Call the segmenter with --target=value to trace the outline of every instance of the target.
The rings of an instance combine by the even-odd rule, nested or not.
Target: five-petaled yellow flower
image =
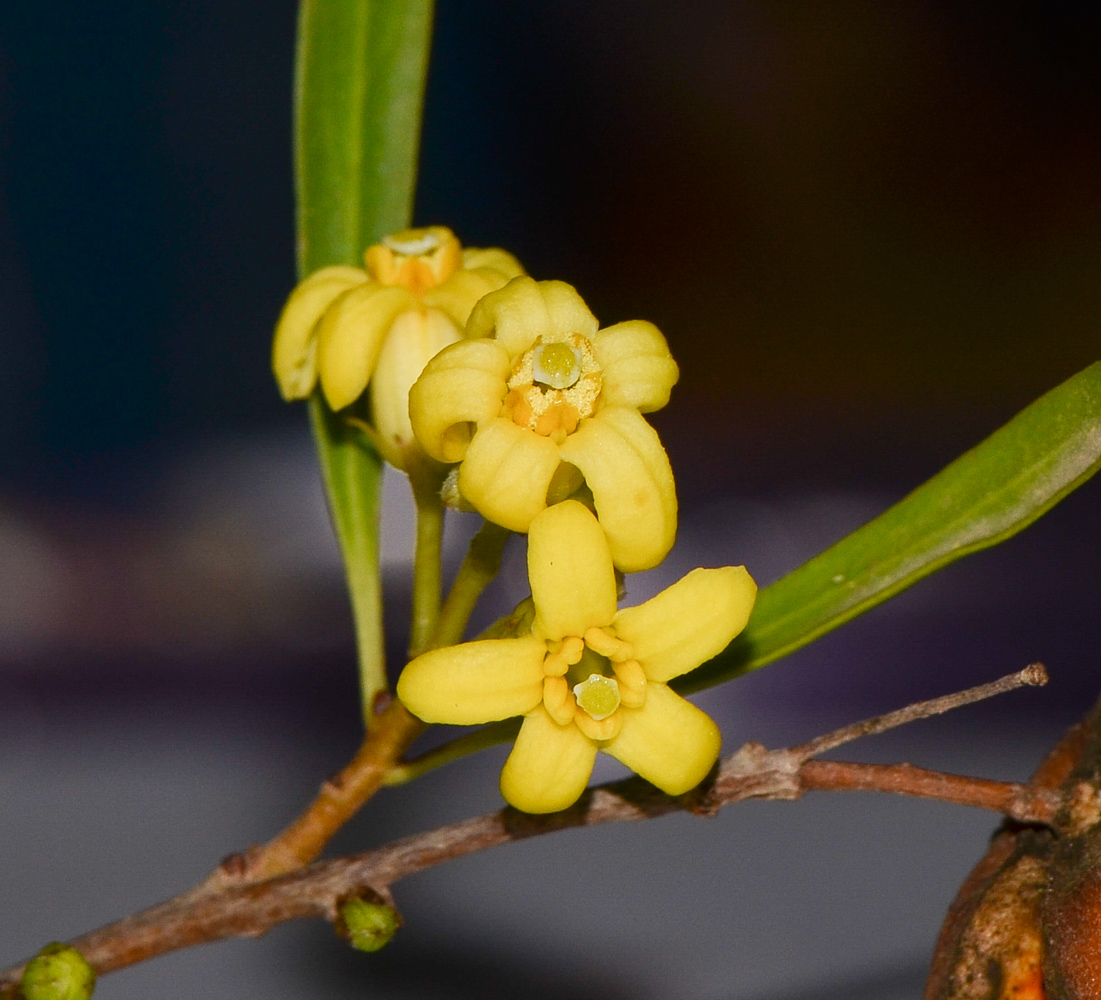
[[[364,252],[365,269],[332,265],[313,273],[294,289],[278,321],[273,347],[273,368],[283,397],[288,400],[308,397],[319,379],[326,399],[335,411],[356,401],[371,381],[371,415],[385,459],[404,468],[404,450],[414,443],[408,416],[408,391],[428,360],[444,347],[457,341],[477,300],[525,272],[516,259],[502,249],[464,249],[447,227],[435,226],[394,233]]]
[[[677,505],[670,463],[656,433],[640,414],[663,408],[679,375],[662,333],[649,321],[627,321],[602,329],[572,285],[520,277],[482,299],[472,311],[464,340],[442,351],[430,362],[410,392],[409,408],[414,432],[428,454],[442,463],[459,462],[458,492],[488,520],[522,533],[545,507],[587,483],[617,567],[625,573],[651,568],[661,561],[674,543]]]
[[[719,729],[707,715],[672,691],[666,684],[720,652],[744,628],[755,600],[756,586],[744,567],[697,569],[642,605],[617,611],[615,573],[604,531],[587,508],[569,499],[547,508],[531,522],[528,543],[528,569],[535,614],[530,636],[481,640],[428,652],[411,661],[399,679],[398,695],[411,712],[428,722],[469,725],[524,715],[521,731],[501,775],[501,793],[514,807],[537,814],[569,807],[585,790],[598,748],[611,755],[667,793],[682,794],[703,780],[721,749]]]

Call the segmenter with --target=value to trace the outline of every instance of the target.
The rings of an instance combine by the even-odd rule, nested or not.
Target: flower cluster
[[[366,270],[330,266],[309,277],[292,294],[277,327],[272,366],[286,399],[309,396],[317,382],[334,411],[352,405],[370,384],[372,430],[385,459],[405,469],[415,448],[452,471],[450,493],[494,524],[528,536],[527,563],[534,611],[519,632],[432,649],[407,663],[396,692],[409,711],[426,721],[470,726],[522,715],[521,730],[501,776],[501,790],[508,803],[527,812],[555,812],[577,801],[589,779],[597,751],[605,751],[669,794],[683,794],[703,780],[720,753],[720,732],[711,718],[670,689],[669,682],[722,651],[747,624],[757,588],[743,566],[696,570],[638,607],[618,608],[619,575],[657,566],[676,539],[677,499],[667,452],[643,415],[666,405],[679,371],[658,328],[639,319],[602,328],[575,289],[563,282],[532,280],[512,256],[499,249],[462,251],[449,229],[434,227],[395,234],[365,252]]]

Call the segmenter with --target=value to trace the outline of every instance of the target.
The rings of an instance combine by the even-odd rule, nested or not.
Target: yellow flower
[[[386,460],[403,468],[403,451],[414,442],[408,418],[408,391],[428,360],[440,350],[459,339],[476,300],[524,272],[514,257],[501,249],[464,249],[448,228],[436,226],[395,233],[364,252],[365,269],[343,266],[326,267],[307,277],[292,293],[277,324],[273,348],[273,369],[285,400],[307,398],[319,379],[326,399],[335,411],[356,401],[371,381],[371,414]]]
[[[411,390],[409,406],[413,430],[426,452],[440,462],[459,463],[458,492],[487,519],[519,533],[527,531],[534,517],[550,503],[574,491],[583,478],[592,492],[597,513],[609,540],[615,565],[626,573],[651,568],[664,558],[675,539],[677,503],[669,460],[654,430],[640,414],[664,407],[679,371],[658,328],[638,319],[602,329],[577,292],[567,283],[518,277],[481,300],[473,310],[463,339],[433,358]]]
[[[501,775],[501,794],[515,807],[534,814],[568,808],[588,783],[597,750],[610,754],[670,795],[682,794],[703,780],[721,749],[719,729],[707,715],[672,691],[666,684],[720,652],[744,628],[755,600],[756,586],[743,566],[695,570],[644,604],[617,611],[615,575],[607,542],[599,523],[581,503],[568,500],[543,510],[531,523],[528,544],[528,569],[535,612],[531,634],[517,638],[480,640],[428,652],[408,663],[397,685],[398,696],[412,713],[428,722],[471,725],[524,715],[521,731]]]

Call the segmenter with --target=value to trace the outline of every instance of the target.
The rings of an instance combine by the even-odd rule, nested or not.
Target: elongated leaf
[[[1101,365],[1096,363],[1037,400],[1004,426],[886,512],[791,573],[761,591],[748,628],[723,654],[683,678],[677,686],[683,692],[698,690],[756,669],[796,650],[958,558],[1001,542],[1023,529],[1096,472],[1101,464]]]
[[[327,264],[361,265],[362,250],[385,234],[407,226],[411,216],[422,105],[433,7],[431,0],[302,0],[299,21],[296,86],[296,168],[300,278]]]
[[[295,104],[296,134],[295,159],[298,206],[298,257],[300,278],[328,264],[360,265],[362,250],[385,234],[408,226],[411,215],[432,10],[431,0],[303,0],[300,7]],[[344,560],[355,622],[364,714],[369,725],[375,695],[387,687],[384,658],[378,547],[378,522],[381,463],[374,451],[329,410],[319,393],[310,402],[311,419],[330,508]]]

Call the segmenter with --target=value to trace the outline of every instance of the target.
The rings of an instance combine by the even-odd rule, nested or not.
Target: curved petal
[[[419,308],[416,301],[404,288],[379,286],[373,282],[347,292],[327,310],[318,326],[318,366],[323,391],[332,409],[339,410],[355,401],[363,392],[372,374],[384,339],[395,319],[404,311]]]
[[[665,339],[657,327],[647,321],[633,320],[614,325],[598,332],[593,341],[596,358],[603,370],[603,395],[606,405],[634,407],[643,412],[651,412],[662,408],[668,403],[670,392],[679,377],[679,369],[672,357]]]
[[[746,625],[756,597],[757,586],[744,567],[724,567],[717,569],[695,569],[674,584],[643,604],[620,611],[613,623],[616,636],[630,644],[633,654],[650,680],[664,682],[688,672],[721,652]]]
[[[535,516],[546,507],[546,494],[559,463],[558,448],[552,441],[518,425],[508,418],[497,418],[479,427],[470,443],[459,470],[458,486],[461,494],[487,519],[512,531],[526,532]]]
[[[666,556],[676,538],[677,504],[673,477],[667,456],[656,433],[637,411],[622,407],[605,407],[592,418],[581,421],[581,427],[558,447],[562,459],[578,467],[592,492],[598,517],[608,539],[614,563],[622,572],[632,572],[653,568]]]
[[[528,544],[528,573],[536,615],[533,631],[544,639],[558,640],[568,636],[583,636],[588,627],[608,625],[616,614],[616,582],[611,556],[604,532],[597,520],[585,506],[575,500],[568,500],[547,508],[535,517],[530,526]]]
[[[639,709],[620,708],[619,713],[623,716],[620,733],[602,749],[669,795],[680,795],[694,787],[705,777],[717,758],[721,747],[721,732],[710,717],[662,684],[647,684],[645,704]]]
[[[443,283],[426,292],[422,300],[426,305],[440,310],[447,314],[461,330],[465,327],[474,306],[482,297],[502,287],[510,278],[488,267],[475,270],[457,270]]]
[[[310,394],[316,381],[317,373],[316,323],[337,297],[350,289],[367,281],[367,275],[363,270],[346,266],[332,266],[323,268],[308,277],[294,289],[284,307],[276,326],[272,352],[272,367],[284,400],[305,398]]]
[[[575,288],[567,283],[560,281],[542,281],[537,284],[545,302],[550,323],[549,338],[563,340],[574,334],[580,334],[590,340],[597,334],[599,324]]]
[[[412,429],[425,451],[436,460],[449,463],[462,460],[471,438],[471,424],[482,425],[498,416],[507,391],[506,381],[510,367],[507,353],[502,346],[489,339],[460,341],[443,350],[430,360],[409,393],[409,413]]]
[[[447,346],[459,340],[461,331],[448,316],[436,309],[408,310],[399,315],[390,328],[379,353],[371,383],[370,401],[372,421],[378,435],[383,458],[396,468],[405,468],[406,449],[413,444],[414,438],[409,415],[409,392],[429,360]]]
[[[525,718],[513,749],[502,771],[500,782],[501,792],[507,802],[516,808],[529,813],[548,813],[567,808],[574,803],[584,790],[590,778],[596,752],[595,745],[571,723],[559,726],[543,708],[539,707]]]
[[[542,701],[544,675],[542,665],[546,650],[545,643],[530,636],[519,638],[482,640],[434,650],[415,658],[403,670],[397,685],[397,695],[411,713],[427,722],[466,725],[485,723],[528,713]]]
[[[463,268],[470,270],[486,268],[494,270],[502,274],[506,281],[525,274],[525,269],[514,255],[501,248],[479,248],[469,247],[462,252]]]
[[[530,347],[538,337],[547,337],[551,328],[545,302],[538,283],[525,275],[510,281],[502,288],[482,298],[473,309],[465,331],[468,338],[493,337],[508,351],[510,358],[516,358]]]

